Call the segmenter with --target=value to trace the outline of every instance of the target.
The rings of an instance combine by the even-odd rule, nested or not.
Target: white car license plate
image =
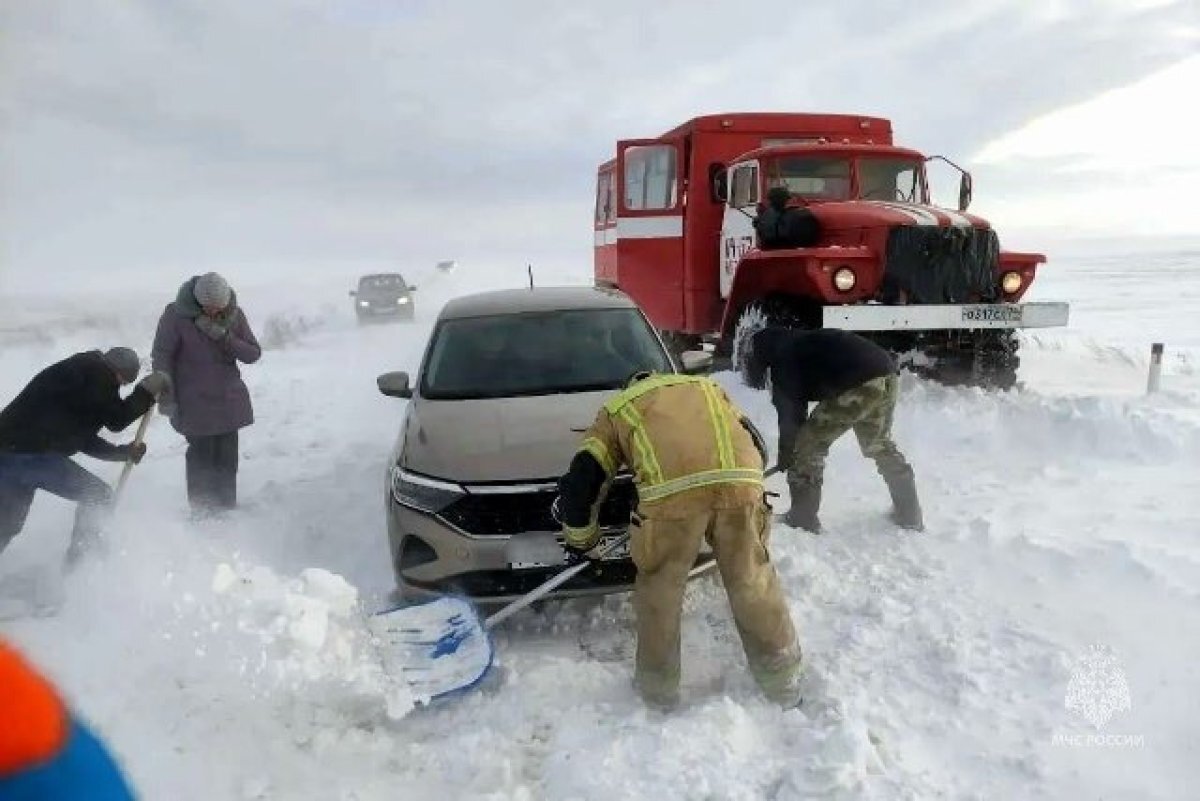
[[[961,319],[965,322],[973,322],[986,323],[990,322],[1021,323],[1023,315],[1023,309],[1020,305],[1000,304],[964,305],[961,310]]]
[[[628,539],[624,543],[605,554],[603,561],[613,561],[627,559],[630,557],[630,544]],[[621,535],[615,534],[602,537],[601,543],[598,547],[602,548],[617,539]]]
[[[538,533],[514,535],[509,539],[506,549],[506,558],[511,569],[521,569],[555,567],[564,565],[566,556],[561,544],[561,538],[549,533]],[[603,561],[616,561],[629,558],[629,543],[627,541],[603,556]],[[620,534],[603,535],[601,541],[597,547],[601,548],[618,538]]]

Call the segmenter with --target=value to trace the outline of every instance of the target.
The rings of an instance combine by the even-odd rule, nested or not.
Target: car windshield
[[[360,281],[360,288],[366,290],[394,290],[407,288],[405,282],[402,276],[398,274],[386,274],[382,275],[365,276]]]
[[[636,309],[588,309],[503,315],[447,320],[436,326],[421,389],[423,397],[438,399],[473,399],[541,395],[622,388],[631,375],[640,370],[671,372],[671,362],[641,314]]]
[[[926,195],[924,189],[922,163],[911,159],[878,157],[866,157],[858,160],[858,179],[861,199],[894,200],[915,203],[924,203]]]
[[[782,157],[766,165],[767,186],[786,186],[793,196],[816,200],[846,200],[850,198],[851,180],[850,159],[842,157],[818,156],[803,155]]]

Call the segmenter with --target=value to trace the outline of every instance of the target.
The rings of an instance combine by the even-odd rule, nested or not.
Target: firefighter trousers
[[[731,508],[703,508],[682,515],[678,510],[666,516],[645,515],[632,526],[631,549],[637,572],[633,599],[637,630],[635,687],[649,705],[669,708],[678,702],[680,678],[681,618],[683,597],[689,573],[705,541],[711,546],[751,671],[766,696],[785,707],[798,704],[801,651],[780,583],[767,551],[770,513],[765,504],[760,501]]]

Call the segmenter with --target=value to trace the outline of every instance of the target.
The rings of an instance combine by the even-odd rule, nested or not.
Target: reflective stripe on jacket
[[[763,460],[748,431],[741,424],[742,413],[734,406],[722,387],[706,377],[669,374],[652,376],[634,383],[605,404],[582,440],[579,451],[588,453],[599,463],[609,481],[623,464],[633,470],[640,506],[650,507],[691,490],[719,485],[745,485],[761,491]],[[577,528],[565,527],[564,536],[573,546],[582,547],[595,543],[598,506],[605,494],[603,490],[593,506],[590,524]]]

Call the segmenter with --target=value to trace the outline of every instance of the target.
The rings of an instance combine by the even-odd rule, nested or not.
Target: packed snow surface
[[[386,671],[368,639],[362,614],[384,606],[391,583],[383,518],[385,470],[404,403],[378,394],[374,377],[387,370],[416,369],[435,313],[446,299],[470,290],[523,285],[526,268],[461,264],[453,274],[416,274],[416,323],[356,327],[347,296],[354,271],[311,269],[308,281],[262,282],[224,267],[267,349],[260,363],[245,369],[259,419],[243,434],[242,509],[226,521],[194,525],[185,514],[182,440],[159,418],[150,426],[148,458],[133,473],[114,525],[110,550],[59,586],[51,578],[69,531],[71,506],[39,494],[25,531],[0,558],[0,630],[47,669],[82,715],[97,727],[146,799],[587,799],[1016,798],[1194,799],[1200,748],[1200,372],[1200,251],[1154,254],[1131,248],[1086,258],[1053,257],[1030,298],[1071,301],[1071,326],[1026,334],[1021,390],[1003,393],[949,388],[905,376],[896,437],[916,469],[929,530],[913,536],[888,525],[885,487],[849,437],[837,443],[828,463],[823,518],[829,533],[818,538],[776,524],[771,548],[802,637],[807,669],[805,706],[785,713],[762,701],[747,673],[723,593],[712,577],[691,583],[684,611],[685,706],[669,716],[646,710],[631,692],[632,614],[627,596],[526,610],[494,631],[498,664],[483,686],[451,702],[423,707]],[[77,350],[128,343],[147,355],[157,314],[185,274],[155,287],[108,295],[12,293],[0,331],[0,395],[6,403],[38,369]],[[775,421],[768,399],[725,373],[717,376],[773,440]],[[1162,392],[1145,395],[1150,344],[1166,343]],[[586,267],[536,272],[539,283],[589,283]],[[30,597],[62,601],[57,616],[21,614]],[[110,480],[120,468],[79,459]]]

